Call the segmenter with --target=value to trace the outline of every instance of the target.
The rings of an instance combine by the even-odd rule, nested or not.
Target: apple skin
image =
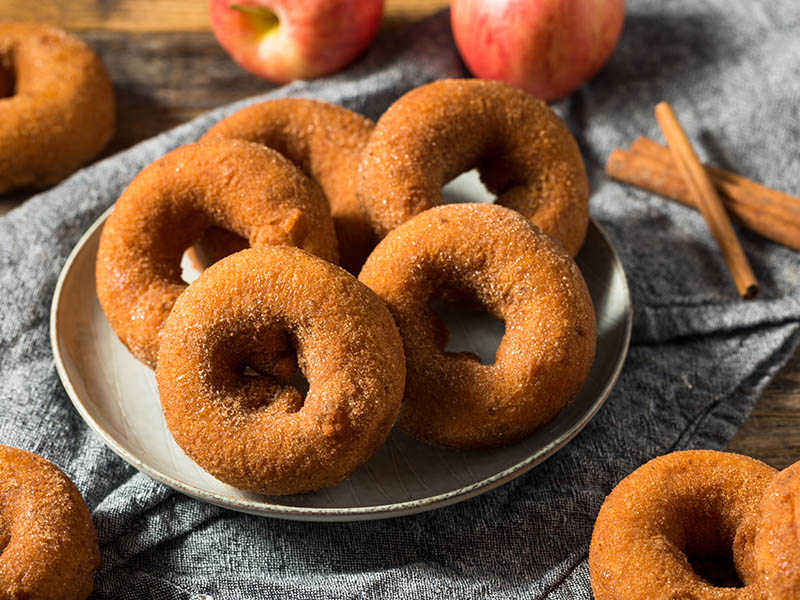
[[[451,26],[461,55],[472,74],[482,78],[504,81],[546,101],[553,101],[567,96],[597,73],[608,60],[619,38],[625,17],[625,0],[451,0]]]
[[[308,79],[336,71],[355,59],[364,51],[378,32],[383,12],[383,0],[210,0],[210,13],[212,28],[219,42],[238,64],[254,74],[277,83],[284,83],[297,79]],[[263,17],[257,13],[265,9]]]

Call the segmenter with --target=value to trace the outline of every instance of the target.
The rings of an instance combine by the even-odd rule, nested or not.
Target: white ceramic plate
[[[342,521],[384,518],[410,514],[452,504],[488,491],[526,472],[565,445],[589,422],[608,396],[620,372],[629,343],[632,312],[625,275],[615,251],[600,228],[591,222],[585,244],[577,259],[593,299],[597,315],[597,349],[595,363],[579,396],[552,422],[516,445],[495,450],[459,452],[425,445],[395,430],[373,457],[345,481],[336,486],[313,493],[293,496],[267,497],[241,491],[218,481],[191,461],[174,442],[162,417],[154,373],[131,356],[112,331],[97,300],[94,274],[96,254],[101,228],[108,211],[85,233],[68,258],[56,286],[51,313],[51,339],[56,365],[64,386],[78,412],[112,450],[136,468],[184,494],[231,509],[261,515],[299,520]],[[447,319],[452,334],[449,349],[472,350],[483,357],[492,356],[503,330],[494,322],[461,314]],[[476,179],[463,176],[446,188],[450,199],[475,198]]]

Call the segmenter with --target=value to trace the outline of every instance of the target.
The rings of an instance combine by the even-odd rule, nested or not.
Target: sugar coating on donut
[[[339,482],[370,457],[387,436],[400,408],[406,372],[402,342],[390,313],[377,296],[344,270],[298,249],[273,247],[240,251],[209,267],[178,299],[164,326],[156,374],[165,420],[176,441],[189,456],[218,479],[239,488],[265,494],[292,494],[318,489]],[[286,355],[296,353],[299,366],[310,385],[305,398],[287,382]],[[260,375],[247,376],[248,367]]]
[[[690,598],[700,600],[740,600],[762,598],[763,589],[757,571],[753,548],[756,533],[759,499],[778,471],[761,462],[742,455],[706,450],[676,452],[653,459],[622,480],[607,497],[598,515],[592,537],[589,560],[592,587],[596,600],[632,600],[642,598]],[[692,568],[689,557],[725,557],[731,555],[744,588],[719,588],[700,577]]]
[[[176,298],[186,286],[181,277],[180,261],[185,249],[194,244],[211,225],[222,227],[249,239],[252,246],[277,245],[297,246],[332,261],[337,261],[336,241],[327,203],[318,186],[282,155],[264,146],[240,140],[194,143],[174,150],[141,171],[122,194],[103,228],[97,254],[96,277],[98,298],[111,326],[135,357],[151,367],[155,366],[158,348],[158,333]]]
[[[99,57],[81,40],[55,27],[37,24],[0,22],[0,112],[0,193],[23,188],[40,188],[55,184],[99,153],[113,135],[115,115],[113,89],[107,72]]]
[[[516,212],[498,205],[456,204],[428,209],[391,232],[374,250],[358,277],[387,303],[403,336],[408,371],[404,404],[397,425],[424,441],[451,447],[470,448],[498,446],[517,441],[554,418],[579,392],[592,364],[595,347],[595,318],[591,298],[578,268],[562,247]],[[429,303],[439,295],[473,299],[495,317],[504,321],[506,329],[492,365],[483,365],[473,354],[444,352],[448,331]]]
[[[415,89],[398,99],[380,118],[363,154],[360,170],[359,199],[376,233],[381,237],[419,212],[442,203],[441,187],[460,174],[476,166],[488,190],[498,196],[497,203],[518,211],[547,233],[560,241],[570,255],[575,255],[582,244],[588,223],[588,182],[580,151],[565,124],[547,105],[518,89],[499,82],[483,80],[441,80]]]
[[[779,473],[773,480],[763,494],[759,507],[759,518],[755,540],[754,559],[761,579],[767,583],[768,600],[791,600],[800,598],[800,461]]]
[[[101,565],[97,536],[87,507],[75,485],[54,464],[32,453],[0,444],[0,598],[34,598],[38,600],[83,600],[91,593],[93,585],[93,572]]]
[[[219,122],[206,133],[202,140],[241,139],[262,144],[274,149],[284,155],[306,174],[318,182],[329,202],[339,247],[341,266],[356,274],[377,241],[357,199],[358,171],[362,151],[374,127],[371,121],[348,109],[322,101],[298,98],[286,98],[259,103],[240,110]],[[238,245],[230,240],[231,235],[215,230],[206,235],[197,247],[198,261],[205,266],[234,251],[246,247],[240,237]]]

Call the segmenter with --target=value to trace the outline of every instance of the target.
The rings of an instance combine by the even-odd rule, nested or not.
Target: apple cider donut
[[[177,444],[202,467],[222,481],[242,489],[265,494],[292,494],[318,489],[339,482],[370,457],[387,436],[397,416],[403,393],[405,370],[402,341],[389,311],[376,295],[343,269],[295,248],[271,247],[248,249],[227,257],[210,267],[179,297],[164,326],[156,375],[165,420]],[[283,360],[287,339],[296,350],[298,362],[310,385],[305,399],[286,380],[289,373],[275,366]],[[261,376],[247,376],[247,366]]]
[[[297,98],[285,98],[256,104],[238,111],[217,124],[206,133],[202,140],[215,140],[229,138],[243,139],[265,145],[283,154],[306,174],[317,181],[329,202],[334,226],[338,240],[341,265],[356,274],[377,241],[357,199],[358,171],[362,151],[374,127],[371,121],[348,109],[322,101]],[[231,240],[232,234],[213,229],[195,249],[198,262],[204,265],[211,264],[234,249],[246,248],[246,241],[238,238],[238,246]]]
[[[51,462],[31,452],[0,444],[0,598],[8,599],[65,600],[85,600],[93,589],[93,572],[101,565],[97,536],[87,507],[80,493],[72,481]]]
[[[704,450],[676,452],[653,459],[622,480],[606,499],[597,517],[591,541],[589,563],[592,587],[596,600],[672,599],[677,598],[696,600],[756,600],[773,597],[764,594],[763,581],[758,575],[754,554],[759,500],[778,471],[761,462],[738,454]],[[735,566],[744,588],[719,588],[704,580],[694,572],[688,557],[725,557],[732,553]],[[778,596],[774,600],[788,600],[789,596]]]
[[[595,348],[595,317],[591,299],[580,271],[564,249],[518,213],[502,206],[483,204],[455,204],[428,209],[391,232],[373,251],[358,278],[387,302],[403,337],[407,366],[405,401],[398,420],[399,427],[423,441],[458,448],[493,447],[515,442],[554,418],[579,392],[591,366]],[[475,299],[491,314],[505,322],[505,333],[497,350],[495,364],[484,365],[471,353],[446,353],[447,329],[428,304],[438,295]]]
[[[795,600],[800,598],[800,461],[779,473],[772,481],[763,494],[759,507],[760,514],[755,539],[754,558],[760,579],[769,583],[764,597],[770,600]]]
[[[230,230],[248,239],[252,246],[276,245],[297,246],[331,261],[337,260],[336,242],[327,203],[318,186],[278,153],[264,146],[240,140],[225,140],[192,144],[174,150],[141,171],[122,194],[104,226],[98,248],[96,271],[97,293],[102,307],[113,329],[135,357],[151,367],[155,366],[158,348],[158,333],[175,300],[186,286],[181,277],[180,261],[183,254],[212,224]]]
[[[108,74],[99,57],[81,40],[57,28],[37,24],[0,22],[0,193],[23,188],[40,188],[55,184],[99,153],[114,134],[114,96]]]
[[[359,197],[376,233],[381,237],[416,214],[442,203],[441,187],[461,173],[476,166],[488,191],[497,195],[497,203],[516,210],[563,244],[569,254],[574,256],[583,242],[588,223],[588,181],[579,149],[563,121],[543,102],[518,89],[499,82],[484,80],[451,80],[437,81],[410,91],[395,102],[380,118],[363,154],[360,177]]]

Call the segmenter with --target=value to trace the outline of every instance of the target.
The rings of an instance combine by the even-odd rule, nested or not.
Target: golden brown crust
[[[97,537],[87,506],[73,482],[52,463],[33,453],[0,444],[0,557],[0,598],[33,598],[40,600],[82,600],[88,597],[93,588],[93,572],[101,565]]]
[[[337,260],[336,242],[327,203],[318,186],[278,153],[261,145],[239,140],[227,140],[193,144],[176,149],[142,170],[123,193],[104,226],[98,249],[96,275],[98,297],[108,320],[120,339],[139,360],[154,368],[158,349],[158,333],[176,298],[186,286],[181,277],[180,260],[185,249],[197,241],[208,226],[217,225],[248,238],[254,247],[270,244],[298,246],[331,261]]]
[[[0,193],[21,188],[41,188],[57,183],[99,153],[113,135],[115,114],[113,91],[108,74],[99,57],[83,41],[51,26],[22,23],[0,23],[0,66],[0,70],[5,72],[5,91],[11,93],[11,79],[15,82],[14,94],[0,98]]]
[[[621,481],[606,499],[596,520],[591,543],[589,561],[592,587],[596,600],[615,600],[691,598],[697,600],[744,600],[764,597],[753,559],[753,543],[756,533],[758,499],[778,472],[762,462],[735,454],[705,450],[676,452],[651,460]],[[745,588],[715,588],[694,572],[687,556],[727,556],[732,548],[735,565]]]
[[[498,195],[497,203],[518,211],[547,233],[560,241],[573,257],[582,245],[588,223],[588,182],[579,149],[565,125],[546,104],[504,83],[482,80],[441,80],[415,89],[400,98],[380,118],[363,154],[358,197],[376,232],[381,237],[416,214],[442,203],[441,187],[461,173],[476,166],[489,191]]]
[[[592,364],[595,346],[595,316],[588,290],[575,263],[561,247],[518,213],[498,205],[462,204],[430,208],[391,232],[373,251],[358,278],[386,301],[402,333],[407,361],[406,397],[397,425],[423,441],[460,448],[490,447],[514,442],[552,419],[580,390]],[[428,304],[437,295],[454,291],[467,294],[507,325],[493,365],[482,365],[474,356],[464,353],[445,353],[447,330]]]
[[[765,490],[759,506],[760,517],[755,538],[754,559],[761,578],[769,583],[764,592],[764,600],[795,600],[800,598],[800,461],[779,473]]]
[[[175,440],[189,456],[218,479],[242,489],[268,494],[287,494],[303,492],[335,484],[364,462],[386,437],[395,420],[403,394],[405,366],[401,339],[389,312],[377,296],[344,270],[298,249],[273,247],[240,251],[209,267],[178,299],[164,327],[156,375],[165,419]],[[304,401],[296,389],[284,383],[287,374],[275,365],[283,359],[287,343],[295,346],[300,366],[310,385]],[[251,367],[262,376],[247,377],[244,366]]]
[[[357,199],[358,169],[362,151],[374,127],[371,121],[345,108],[322,101],[297,98],[288,98],[268,101],[245,108],[224,119],[209,130],[201,140],[243,139],[265,145],[283,154],[307,175],[318,182],[329,202],[338,241],[341,266],[356,274],[377,241]],[[210,264],[234,250],[242,249],[244,240],[237,244],[228,239],[230,235],[215,231],[197,247],[198,261],[205,265]]]

